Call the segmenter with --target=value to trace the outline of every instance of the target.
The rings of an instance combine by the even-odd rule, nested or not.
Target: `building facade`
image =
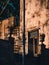
[[[46,45],[46,48],[49,48],[49,6],[48,6],[49,0],[35,0],[33,1],[33,0],[25,0],[25,52],[27,55],[28,53],[33,53],[34,55],[37,55],[41,53],[41,41],[40,41],[40,36],[41,34],[45,34],[45,40],[44,43]],[[19,49],[20,51],[19,52],[23,52],[23,28],[24,26],[23,26],[23,23],[24,23],[24,18],[23,18],[23,15],[24,15],[24,9],[23,9],[24,7],[23,6],[24,5],[23,0],[20,0],[20,26],[19,26],[19,33],[17,34],[17,31],[16,31],[18,28],[16,27],[16,30],[14,32],[16,32],[16,33],[13,34],[12,36],[15,38],[16,41],[15,43],[21,46],[21,49]],[[0,27],[2,29],[2,32],[3,32],[1,36],[1,33],[0,33],[0,36],[1,38],[5,38],[4,34],[5,32],[7,33],[6,31],[4,32],[4,30],[3,30],[4,26],[2,25],[2,28]],[[6,23],[3,23],[4,22],[0,23],[0,24],[7,24],[8,21],[8,19],[6,20]],[[14,21],[14,18],[12,18],[12,21]],[[10,18],[11,19],[11,18]],[[5,21],[5,20],[4,21]],[[11,23],[11,22],[10,22]],[[0,25],[1,26],[1,25]],[[9,35],[8,36],[9,36]]]
[[[40,45],[41,47],[40,36],[41,34],[45,34],[45,39],[44,43],[46,46],[46,48],[49,48],[49,9],[48,4],[49,0],[33,0],[35,1],[31,0],[25,0],[25,39],[26,37],[25,43],[26,41],[25,46],[25,50],[26,48],[25,52],[28,53],[30,49],[32,49],[31,52],[33,52],[34,55],[40,54],[40,49],[41,51]],[[20,33],[22,34],[23,32],[23,22],[24,24],[23,17],[23,0],[20,0],[20,23],[21,21],[20,26]],[[21,35],[21,36],[22,36],[22,35]]]
[[[12,35],[11,35],[14,39],[14,53],[22,52],[20,50],[21,45],[18,43],[20,43],[19,38],[19,26],[14,27],[15,25],[14,20],[15,22],[15,17],[13,16],[11,17],[10,17],[1,21],[0,24],[0,39],[7,40],[9,40],[10,34],[10,29],[12,26],[13,32],[12,30]],[[15,29],[13,29],[13,28],[14,28]]]

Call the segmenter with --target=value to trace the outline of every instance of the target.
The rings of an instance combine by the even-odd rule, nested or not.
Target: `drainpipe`
[[[23,0],[23,52],[22,56],[23,54],[22,59],[22,65],[24,65],[25,57],[25,0]]]

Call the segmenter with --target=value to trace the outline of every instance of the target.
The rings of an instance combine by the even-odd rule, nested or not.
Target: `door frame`
[[[36,51],[34,42],[35,43],[34,39],[36,39],[37,38],[37,47],[39,43],[39,29],[32,30],[28,32],[28,53],[29,53],[29,42],[30,42],[30,38],[33,38],[33,44],[34,44],[33,46],[33,54],[34,56],[37,56],[38,53],[38,50],[36,54],[35,51]],[[35,33],[35,38],[33,34],[33,37],[32,36],[30,37],[30,33],[33,32],[37,33],[37,37]],[[38,47],[37,48],[38,49]],[[34,33],[33,33],[34,34]]]

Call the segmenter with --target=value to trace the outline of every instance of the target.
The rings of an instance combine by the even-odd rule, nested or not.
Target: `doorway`
[[[38,51],[38,47],[39,37],[39,30],[36,30],[28,32],[28,53],[29,55],[33,55],[33,56],[37,55]]]

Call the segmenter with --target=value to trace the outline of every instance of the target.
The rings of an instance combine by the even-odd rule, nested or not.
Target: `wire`
[[[10,0],[8,0],[6,4],[0,14],[0,16],[1,16],[8,4]]]

